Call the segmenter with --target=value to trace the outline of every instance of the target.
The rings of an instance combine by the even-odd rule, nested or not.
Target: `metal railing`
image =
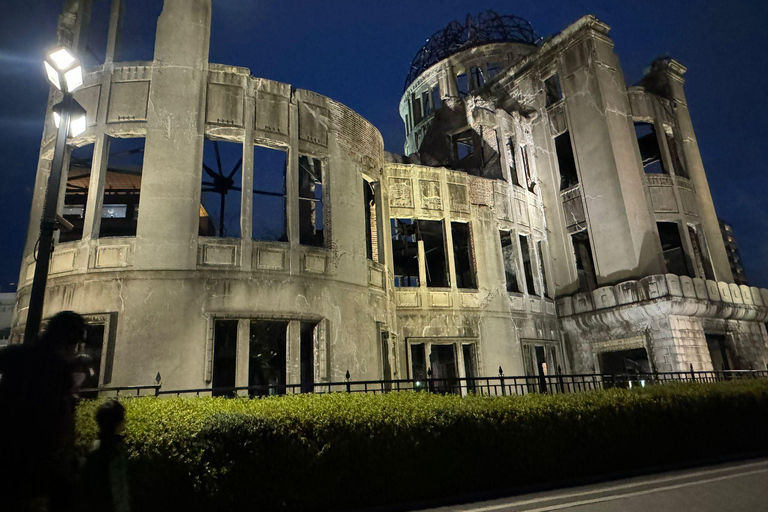
[[[528,376],[505,376],[502,371],[495,377],[439,378],[352,381],[348,377],[343,381],[310,383],[183,389],[165,390],[159,382],[155,385],[108,387],[80,390],[81,398],[94,398],[98,396],[130,397],[151,396],[193,396],[258,397],[306,393],[332,393],[336,392],[380,394],[396,391],[419,391],[442,394],[500,396],[519,396],[534,393],[563,394],[614,388],[628,388],[667,384],[673,382],[703,382],[707,383],[741,379],[768,379],[768,370],[694,371],[684,372],[613,374],[563,374]]]

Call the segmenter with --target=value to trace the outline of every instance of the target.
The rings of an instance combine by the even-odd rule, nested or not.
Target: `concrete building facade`
[[[160,372],[166,388],[301,384],[330,381],[435,377],[447,379],[483,375],[533,375],[563,371],[660,371],[764,368],[768,359],[768,291],[734,284],[682,88],[684,67],[671,59],[656,61],[640,85],[627,88],[605,24],[588,15],[542,43],[523,19],[486,13],[438,32],[413,61],[399,109],[406,128],[405,156],[385,152],[379,131],[351,109],[327,97],[252,75],[249,69],[208,62],[211,0],[164,0],[150,61],[118,61],[121,19],[127,12],[122,0],[69,0],[60,19],[59,41],[79,51],[87,47],[101,7],[108,27],[103,62],[91,68],[75,97],[88,110],[88,131],[69,142],[66,185],[61,189],[61,212],[76,229],[59,234],[46,293],[45,317],[67,308],[85,314],[93,332],[87,347],[101,365],[94,386],[147,384]],[[34,266],[33,254],[56,131],[46,124],[17,299],[14,337],[23,332]],[[504,31],[485,31],[490,22]]]

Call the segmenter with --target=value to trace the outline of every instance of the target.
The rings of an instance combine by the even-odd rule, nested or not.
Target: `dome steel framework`
[[[464,25],[455,19],[443,29],[435,32],[415,55],[411,63],[409,72],[405,82],[404,91],[424,71],[436,63],[454,54],[466,49],[485,44],[499,42],[513,42],[536,45],[541,39],[534,31],[531,25],[527,20],[511,15],[500,15],[491,10],[487,10],[474,17],[468,13]]]

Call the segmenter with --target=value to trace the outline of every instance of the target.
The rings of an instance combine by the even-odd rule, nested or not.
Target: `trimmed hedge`
[[[768,381],[751,380],[709,384],[676,384],[629,390],[613,390],[576,394],[515,397],[443,396],[424,393],[297,395],[254,400],[214,398],[132,398],[121,400],[127,410],[127,442],[131,464],[131,486],[135,510],[209,510],[246,509],[337,510],[354,506],[379,505],[521,486],[732,454],[768,449]],[[84,402],[78,407],[78,444],[89,447],[96,435],[94,414],[100,400]]]

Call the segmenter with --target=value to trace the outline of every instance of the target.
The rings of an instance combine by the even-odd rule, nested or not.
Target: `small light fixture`
[[[79,60],[71,51],[66,48],[57,48],[46,57],[44,64],[48,80],[58,89],[71,93],[83,84],[83,75],[82,66]]]
[[[69,131],[69,136],[76,137],[86,131],[87,125],[87,114],[85,109],[72,98],[69,113],[70,118]],[[61,102],[53,106],[53,118],[56,128],[59,128],[63,114],[64,102]]]

